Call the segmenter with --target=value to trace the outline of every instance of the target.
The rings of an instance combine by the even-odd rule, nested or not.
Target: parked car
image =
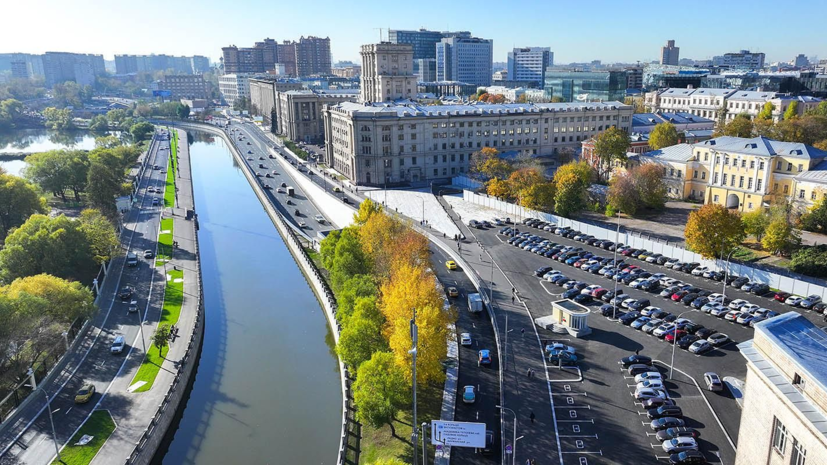
[[[688,334],[678,339],[678,346],[682,349],[687,350],[692,344],[700,339],[697,335],[692,334]]]
[[[655,397],[668,398],[667,392],[661,389],[643,388],[637,388],[634,393],[635,399],[639,401],[646,399]],[[677,426],[683,426],[682,424]],[[674,426],[673,424],[669,426]]]
[[[812,308],[815,305],[821,302],[821,297],[817,295],[811,295],[801,301],[799,305],[803,308],[808,309]]]
[[[693,428],[687,427],[672,427],[674,428],[669,428],[659,431],[656,435],[657,440],[661,442],[678,437],[689,437],[696,438],[700,435],[698,431]]]
[[[620,360],[622,367],[626,368],[634,364],[652,365],[652,359],[647,356],[636,354],[625,357]]]
[[[689,352],[696,354],[702,354],[707,352],[713,349],[713,346],[706,340],[701,339],[701,340],[696,341],[689,346]]]
[[[681,419],[673,417],[664,417],[652,421],[650,424],[651,429],[655,431],[659,431],[667,428],[685,426],[685,422]]]
[[[721,333],[717,333],[708,337],[707,340],[712,346],[719,346],[729,341],[729,337],[725,334]]]
[[[697,450],[687,450],[678,453],[670,454],[669,459],[669,463],[673,465],[702,465],[708,463],[703,453]]]
[[[631,376],[635,376],[642,373],[647,372],[652,370],[652,367],[650,365],[642,364],[634,364],[627,367],[628,372]]]
[[[678,453],[690,450],[698,450],[698,445],[695,439],[690,437],[677,437],[662,443],[662,447],[664,452],[672,454]]]
[[[683,416],[682,413],[682,409],[678,406],[664,406],[666,405],[651,409],[647,410],[647,417],[651,420],[666,417],[675,417],[679,418]]]
[[[720,378],[716,373],[712,372],[706,372],[703,376],[706,386],[709,391],[723,391],[723,384]]]
[[[800,296],[794,295],[793,295],[789,297],[783,302],[787,305],[793,306],[794,307],[798,307],[804,300],[804,298]]]

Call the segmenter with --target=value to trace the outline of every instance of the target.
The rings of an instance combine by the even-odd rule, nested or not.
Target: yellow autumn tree
[[[505,181],[498,178],[493,178],[486,183],[486,192],[490,195],[496,197],[501,197],[506,198],[510,196],[510,188],[509,183]]]
[[[382,285],[380,308],[386,320],[384,334],[394,355],[395,361],[403,370],[408,381],[412,378],[411,365],[411,353],[412,343],[410,331],[410,320],[415,309],[418,328],[418,338],[417,383],[424,384],[442,381],[444,376],[441,361],[446,357],[447,351],[446,343],[448,334],[448,325],[454,319],[452,311],[443,310],[443,298],[437,289],[435,276],[424,267],[401,264],[395,268],[389,280]]]

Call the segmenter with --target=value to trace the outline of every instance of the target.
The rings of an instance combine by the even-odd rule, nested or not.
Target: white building
[[[381,102],[415,98],[417,93],[417,78],[413,72],[413,47],[409,44],[380,43],[364,45],[361,48],[362,65],[361,86],[361,99],[365,102]]]
[[[747,360],[746,388],[738,438],[738,450],[734,465],[813,465],[827,463],[827,364],[824,359],[827,352],[827,334],[797,312],[791,311],[755,325],[754,339],[737,345],[740,352]]]
[[[701,88],[697,89],[687,88],[669,88],[646,93],[644,101],[646,107],[653,112],[685,112],[715,120],[718,116],[718,111],[725,105],[727,112],[726,118],[728,122],[743,113],[753,117],[757,116],[766,102],[770,102],[774,105],[773,117],[775,121],[782,119],[784,113],[793,101],[798,101],[798,114],[802,115],[808,110],[816,107],[823,100],[818,98],[806,96],[792,96],[772,92],[744,91],[733,89]]]
[[[553,52],[551,52],[549,47],[525,47],[523,48],[515,48],[508,53],[507,70],[509,79],[519,81],[530,81],[535,82],[542,86],[545,79],[545,69],[553,65]]]
[[[233,106],[237,100],[244,98],[250,99],[250,90],[249,79],[257,76],[251,73],[239,73],[237,74],[226,74],[218,77],[220,93],[229,106]]]
[[[446,37],[436,44],[436,59],[437,81],[455,81],[467,83],[479,86],[486,86],[491,85],[492,79],[493,53],[493,40],[470,37]]]
[[[751,52],[748,50],[741,50],[738,52],[734,52],[726,53],[722,56],[713,58],[713,65],[737,69],[758,70],[764,68],[765,54],[761,52]]]

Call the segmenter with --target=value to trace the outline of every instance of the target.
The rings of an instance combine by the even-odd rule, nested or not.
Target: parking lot
[[[642,460],[646,463],[658,463],[668,456],[653,439],[644,410],[632,397],[631,383],[618,368],[617,360],[637,351],[659,361],[656,365],[667,368],[671,361],[673,345],[663,340],[600,315],[598,304],[591,304],[590,324],[594,332],[587,337],[569,342],[582,357],[583,382],[555,382],[570,374],[555,372],[556,368],[549,368],[549,376],[552,381],[552,394],[555,398],[557,425],[564,463],[626,463]],[[651,304],[676,315],[686,312],[683,317],[728,335],[732,340],[703,355],[696,355],[675,346],[675,378],[668,381],[666,387],[684,412],[687,421],[701,433],[700,447],[710,462],[732,463],[740,418],[740,411],[730,392],[714,393],[702,391],[695,383],[702,384],[704,372],[713,371],[720,375],[744,379],[747,369],[734,344],[752,338],[752,329],[714,317],[657,295],[619,285],[632,298],[649,298]],[[545,265],[560,270],[570,278],[613,289],[611,280],[505,244],[495,229],[473,230],[474,235],[490,252],[499,266],[512,280],[535,317],[551,314],[550,301],[559,300],[565,289],[534,277],[534,270]],[[665,271],[662,267],[628,259],[651,271],[658,271],[706,289],[719,292],[721,284],[682,273]],[[727,297],[744,298],[776,311],[789,311],[783,304],[728,288]],[[561,244],[582,246],[584,250],[594,250],[604,257],[611,257],[612,253],[531,228],[519,228]],[[551,340],[559,336],[543,329],[543,337]]]

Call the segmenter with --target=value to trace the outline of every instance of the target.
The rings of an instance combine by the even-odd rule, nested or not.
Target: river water
[[[199,236],[206,314],[205,334],[202,355],[191,395],[163,464],[333,464],[336,460],[341,428],[341,391],[337,360],[332,352],[332,340],[323,311],[293,258],[222,140],[197,133],[191,147],[195,200],[200,225]]]
[[[95,134],[81,130],[61,132],[42,129],[20,129],[14,131],[0,134],[0,154],[27,154],[62,149],[91,150],[95,148]],[[20,171],[27,165],[22,159],[0,161],[0,165],[8,174],[20,175]]]

